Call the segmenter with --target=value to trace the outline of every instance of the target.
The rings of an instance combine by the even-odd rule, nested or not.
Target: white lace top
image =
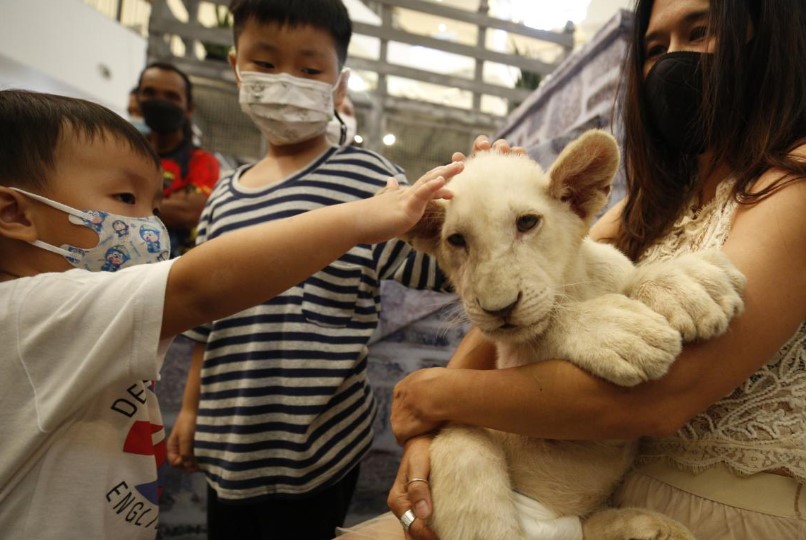
[[[681,468],[697,472],[719,463],[726,465],[735,473],[742,476],[769,470],[787,470],[801,482],[806,482],[806,319],[798,330],[764,366],[733,392],[694,418],[673,437],[645,441],[642,445],[640,461],[646,462],[664,458]],[[721,183],[713,200],[699,209],[694,204],[677,220],[671,233],[645,252],[641,261],[660,260],[680,254],[721,247],[728,236],[737,204],[732,195],[733,181],[726,181]]]

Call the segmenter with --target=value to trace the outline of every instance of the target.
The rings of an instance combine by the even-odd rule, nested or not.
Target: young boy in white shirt
[[[153,389],[170,338],[199,324],[232,314],[279,293],[320,269],[359,242],[379,242],[403,232],[417,222],[430,198],[448,195],[443,182],[462,167],[456,164],[431,170],[412,189],[398,190],[393,180],[385,194],[241,230],[209,242],[178,259],[167,261],[167,233],[157,214],[162,190],[159,162],[145,139],[128,122],[102,107],[82,100],[23,91],[0,90],[0,373],[0,529],[4,537],[19,539],[151,539],[156,536],[159,491],[156,472],[166,459],[165,435]]]

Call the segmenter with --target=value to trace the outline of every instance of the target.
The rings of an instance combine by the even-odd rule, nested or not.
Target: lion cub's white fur
[[[721,254],[690,255],[682,260],[638,269],[617,249],[586,238],[590,222],[604,204],[620,158],[612,136],[593,130],[571,144],[560,156],[547,174],[529,157],[486,152],[468,160],[463,172],[450,181],[453,199],[434,204],[407,238],[418,249],[435,254],[459,295],[470,320],[498,345],[498,367],[511,367],[550,358],[566,358],[594,374],[621,385],[631,385],[663,375],[681,349],[681,330],[687,339],[710,337],[724,331],[731,316],[741,310],[742,277]],[[634,458],[635,445],[631,442],[585,442],[542,440],[466,426],[447,426],[433,441],[431,485],[435,504],[432,525],[442,540],[515,540],[524,538],[512,498],[512,488],[544,504],[557,516],[587,516],[601,507]],[[637,533],[628,514],[609,511],[585,529],[588,538],[632,538]],[[661,516],[650,516],[657,521],[659,538],[691,538],[686,531]],[[647,514],[639,512],[645,532]]]

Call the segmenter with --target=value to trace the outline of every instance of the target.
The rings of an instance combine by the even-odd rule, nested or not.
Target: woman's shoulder
[[[624,207],[626,203],[626,199],[621,199],[613,205],[601,216],[597,220],[591,228],[589,234],[591,238],[597,241],[609,241],[615,239],[618,233],[620,227],[621,217]]]
[[[791,185],[803,184],[806,183],[806,177],[797,178],[790,172],[780,168],[774,167],[768,169],[758,177],[758,178],[749,188],[749,194],[755,194],[762,193],[766,190],[774,190],[776,185],[780,185],[782,189]],[[801,164],[806,168],[806,142],[794,148],[790,153],[790,157]]]
[[[757,259],[765,259],[769,271],[781,277],[781,281],[789,281],[791,285],[799,284],[806,294],[805,274],[802,270],[806,265],[806,252],[803,248],[806,243],[806,176],[795,176],[781,169],[772,169],[765,171],[749,188],[749,194],[757,194],[756,198],[737,205],[731,230],[726,242],[726,248],[751,251]],[[795,150],[796,159],[801,158],[806,162],[806,144]],[[790,280],[784,279],[784,275],[792,274]]]

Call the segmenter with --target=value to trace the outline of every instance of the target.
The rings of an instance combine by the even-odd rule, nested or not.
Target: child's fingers
[[[474,154],[478,152],[482,152],[490,149],[491,147],[490,143],[487,137],[483,135],[478,135],[474,141],[472,150],[471,154]]]
[[[507,141],[503,139],[499,139],[494,142],[492,146],[492,150],[499,153],[506,154],[510,153],[512,150]]]
[[[451,161],[454,162],[462,162],[466,160],[467,159],[465,155],[461,152],[455,152],[452,154]]]
[[[422,178],[415,186],[414,192],[416,196],[421,196],[431,198],[436,192],[444,187],[447,181],[444,176],[438,176],[435,178],[431,178],[421,184]]]
[[[172,432],[169,436],[166,446],[167,454],[167,459],[170,465],[174,467],[179,467],[182,463],[182,458],[179,451],[179,446],[178,439]]]
[[[511,148],[512,153],[519,155],[528,155],[528,153],[525,147],[520,146],[516,146]]]
[[[436,167],[423,175],[413,186],[416,187],[437,177],[441,176],[447,179],[452,177],[463,170],[464,166],[464,163],[460,161],[456,161],[449,164]]]
[[[387,180],[385,191],[394,191],[398,189],[399,189],[399,183],[396,178],[390,176]]]
[[[449,180],[441,176],[427,182],[422,189],[421,189],[415,194],[422,199],[452,199],[454,194],[448,187],[444,187]]]

